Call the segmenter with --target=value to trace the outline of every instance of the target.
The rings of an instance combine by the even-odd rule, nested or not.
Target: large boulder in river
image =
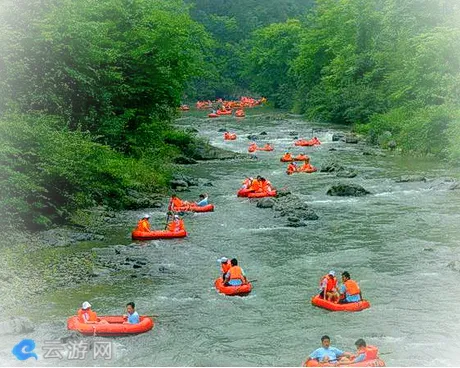
[[[349,170],[345,169],[343,170],[339,170],[336,175],[336,177],[345,178],[352,178],[357,176],[357,171],[355,170]]]
[[[335,172],[344,170],[344,167],[339,164],[333,159],[329,159],[327,160],[321,164],[320,172]]]
[[[294,195],[287,195],[287,196],[276,198],[275,202],[274,209],[278,213],[274,217],[287,217],[288,222],[299,222],[312,220],[316,220],[319,218],[315,212],[303,201],[298,197]]]
[[[28,333],[34,331],[34,327],[32,323],[28,318],[24,317],[12,317],[10,320],[0,322],[0,335],[17,334],[21,334]]]
[[[251,134],[247,136],[248,140],[255,141],[253,140],[258,140],[259,137],[257,135]]]
[[[345,143],[353,144],[357,144],[358,142],[359,141],[357,136],[353,135],[347,135],[345,138]]]
[[[363,196],[371,193],[359,185],[355,184],[351,184],[339,183],[341,184],[334,185],[328,190],[326,194],[332,196]]]
[[[332,137],[332,141],[336,141],[345,140],[345,134],[343,133],[333,133]]]
[[[408,182],[426,182],[427,178],[421,175],[404,175],[395,180],[397,183]]]

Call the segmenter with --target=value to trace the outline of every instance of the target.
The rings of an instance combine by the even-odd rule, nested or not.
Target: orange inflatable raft
[[[367,300],[363,300],[359,302],[340,304],[331,302],[319,297],[317,294],[311,300],[312,305],[332,311],[342,311],[355,312],[363,310],[369,308],[370,304]]]
[[[177,212],[213,212],[214,210],[214,206],[213,204],[209,204],[205,206],[200,206],[192,204],[188,206],[178,207],[174,207],[173,210]]]
[[[215,113],[209,113],[208,116],[210,118],[218,118],[216,117],[220,116]]]
[[[67,324],[67,329],[77,331],[84,335],[97,336],[120,336],[144,333],[152,329],[154,325],[154,323],[152,319],[146,316],[140,316],[140,323],[136,324],[123,323],[127,321],[121,316],[104,316],[98,317],[98,322],[83,323],[79,321],[77,316],[68,317]],[[104,320],[109,323],[101,323],[100,320]]]
[[[215,286],[216,288],[219,292],[229,296],[243,296],[247,295],[251,292],[252,288],[251,282],[243,285],[237,286],[225,286],[223,282],[222,277],[219,277],[219,278],[215,280]]]
[[[228,132],[224,133],[224,140],[235,140],[237,139],[237,135],[234,133],[226,133]]]
[[[321,363],[314,359],[307,360],[303,365],[305,367],[338,367],[336,366],[343,367],[386,367],[385,362],[378,357],[378,347],[367,345],[366,360],[360,362],[348,364],[344,363],[335,364],[329,363]]]
[[[294,143],[295,146],[311,146],[320,145],[321,143],[317,138],[316,140],[313,138],[309,140],[301,139],[299,140]]]
[[[217,110],[217,115],[230,115],[232,114],[232,110]]]
[[[245,114],[243,110],[237,110],[235,113],[235,117],[245,117]]]
[[[293,161],[306,161],[310,158],[308,156],[301,154],[297,155],[296,157],[294,157]]]
[[[283,157],[280,158],[280,162],[293,162],[294,160],[294,158],[290,157],[292,158],[287,158],[283,156]]]
[[[273,191],[259,192],[249,192],[247,195],[248,198],[257,198],[268,197],[272,197],[276,196],[277,192],[276,190],[271,190]]]
[[[237,197],[248,197],[248,194],[252,192],[252,190],[243,188],[241,188],[237,193]]]
[[[311,165],[306,166],[308,167],[302,167],[298,168],[296,172],[299,172],[312,173],[317,171],[317,168]]]
[[[146,240],[161,239],[178,238],[182,238],[187,236],[187,234],[185,230],[174,232],[167,230],[155,230],[150,232],[134,231],[132,233],[132,239],[137,240]]]

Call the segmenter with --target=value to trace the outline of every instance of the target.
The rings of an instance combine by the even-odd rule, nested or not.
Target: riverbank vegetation
[[[423,155],[433,155],[457,163],[460,157],[460,7],[455,0],[269,0],[265,1],[143,0],[5,0],[0,13],[0,160],[2,167],[0,209],[1,226],[25,225],[29,228],[41,228],[66,219],[77,209],[103,204],[117,209],[128,206],[130,191],[152,193],[166,190],[173,161],[194,138],[173,129],[171,123],[181,102],[218,98],[237,98],[241,95],[264,95],[275,106],[303,114],[312,120],[353,125],[357,132],[367,134],[373,143]]]

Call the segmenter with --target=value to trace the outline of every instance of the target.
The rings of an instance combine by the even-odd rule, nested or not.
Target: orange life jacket
[[[346,291],[347,294],[350,295],[355,295],[360,293],[360,289],[357,283],[353,280],[349,279],[344,284]]]
[[[244,282],[244,279],[241,268],[238,266],[232,266],[229,270],[230,276],[230,280],[237,279],[239,279]]]
[[[138,223],[136,228],[135,231],[148,232],[150,232],[150,225],[147,219],[141,219]]]
[[[290,163],[287,168],[287,172],[289,173],[293,173],[293,172],[297,171],[297,169],[296,165],[295,165],[291,163]]]
[[[97,316],[96,312],[92,311],[91,309],[87,310],[79,309],[77,313],[77,315],[79,322],[83,323],[90,322],[96,322],[97,320]]]
[[[283,155],[282,159],[285,160],[292,160],[292,156],[289,152],[288,154]]]
[[[309,163],[305,162],[304,163],[299,169],[299,171],[301,171],[312,170],[313,168]]]
[[[261,184],[256,178],[254,181],[253,179],[250,189],[256,191],[262,190],[261,189]]]
[[[324,283],[325,278],[327,281],[326,288],[326,292],[333,291],[331,290],[337,289],[338,285],[337,277],[329,278],[329,275],[324,275],[320,280],[320,288],[322,288]]]
[[[182,201],[183,200],[181,200],[177,197],[171,199],[171,208],[175,208],[182,207],[184,205]]]
[[[261,188],[263,192],[267,192],[271,191],[271,183],[267,180],[261,182]]]
[[[228,272],[232,266],[231,267],[231,263],[229,259],[226,263],[221,263],[221,269],[224,274]]]
[[[365,361],[371,360],[378,359],[378,348],[374,346],[367,346],[359,349],[358,350],[356,356],[360,355],[364,353],[365,355]]]
[[[182,219],[178,219],[174,220],[168,224],[168,230],[172,232],[178,232],[184,230],[185,230],[184,223]]]

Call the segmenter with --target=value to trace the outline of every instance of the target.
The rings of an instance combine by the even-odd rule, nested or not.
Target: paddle
[[[172,213],[172,211],[168,211],[167,214],[166,222],[165,226],[165,230],[167,229],[169,221],[169,218]]]

